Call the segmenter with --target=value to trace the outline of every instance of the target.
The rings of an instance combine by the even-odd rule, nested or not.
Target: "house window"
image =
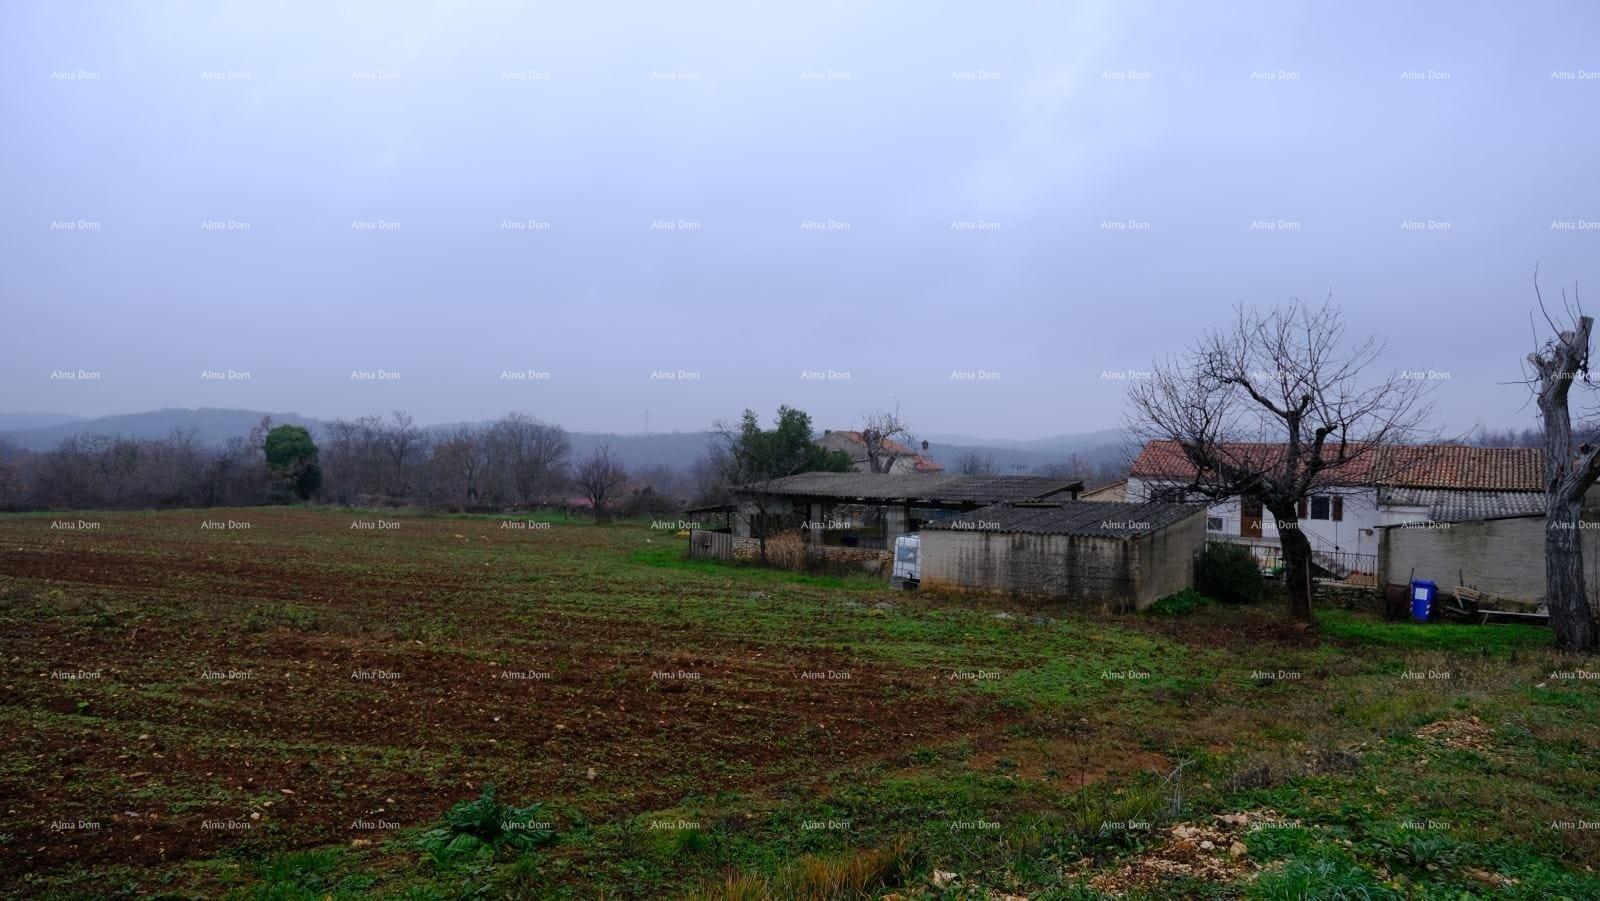
[[[1206,531],[1211,532],[1220,533],[1224,531],[1225,526],[1223,517],[1217,516],[1207,516],[1206,523]]]
[[[1299,512],[1301,517],[1316,520],[1323,520],[1342,521],[1344,509],[1344,498],[1340,496],[1330,496],[1324,495],[1311,497],[1308,504],[1307,499],[1301,499]]]
[[[1310,499],[1310,518],[1314,520],[1326,520],[1330,519],[1331,513],[1331,502],[1329,497],[1325,496],[1315,496]]]

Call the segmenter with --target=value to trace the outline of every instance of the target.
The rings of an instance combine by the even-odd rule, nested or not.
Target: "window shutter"
[[[1343,515],[1343,500],[1342,496],[1335,496],[1332,501],[1332,513],[1331,518],[1335,521],[1342,521]]]
[[[1299,501],[1298,514],[1299,518],[1304,519],[1309,517],[1309,499],[1302,497]]]

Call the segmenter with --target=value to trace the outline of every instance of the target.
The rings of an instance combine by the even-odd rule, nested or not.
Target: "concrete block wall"
[[[1161,597],[1193,585],[1194,561],[1205,542],[1205,515],[1198,510],[1193,516],[1151,535],[1131,539],[973,531],[933,530],[922,532],[922,581],[924,585],[975,588],[1011,593],[1104,603],[1142,609]]]
[[[1490,596],[1528,603],[1541,603],[1545,592],[1544,542],[1546,525],[1543,517],[1518,518],[1457,523],[1432,523],[1420,526],[1399,526],[1383,530],[1380,546],[1380,581],[1404,584],[1415,571],[1415,578],[1436,580],[1443,589],[1457,584],[1460,579]],[[1582,534],[1585,568],[1591,571],[1600,554],[1600,524],[1588,520],[1586,510]]]
[[[1136,584],[1135,603],[1138,609],[1143,609],[1160,598],[1193,586],[1195,562],[1204,547],[1206,539],[1206,513],[1198,510],[1193,516],[1146,536],[1132,540],[1136,550]]]
[[[976,531],[931,530],[922,533],[922,581],[925,585],[979,588],[1025,595],[1043,595],[1102,602],[1125,602],[1136,596],[1131,543],[1116,539],[1034,535]]]

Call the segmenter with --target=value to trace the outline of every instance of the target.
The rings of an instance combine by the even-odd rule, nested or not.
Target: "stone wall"
[[[1381,615],[1384,611],[1382,589],[1375,587],[1335,583],[1318,583],[1315,589],[1314,606],[1353,610]]]

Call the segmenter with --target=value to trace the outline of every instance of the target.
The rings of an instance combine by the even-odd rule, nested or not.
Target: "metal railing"
[[[1363,554],[1315,546],[1312,550],[1314,565],[1336,577],[1352,581],[1375,581],[1378,569],[1378,556],[1374,554]],[[1246,545],[1264,573],[1276,574],[1282,571],[1283,557],[1281,547],[1274,545],[1251,545]]]

